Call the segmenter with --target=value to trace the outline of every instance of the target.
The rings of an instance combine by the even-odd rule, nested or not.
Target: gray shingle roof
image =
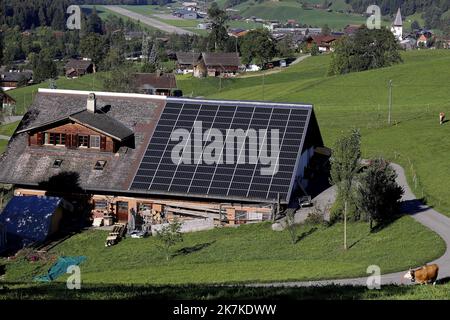
[[[240,66],[240,59],[238,54],[233,52],[231,53],[219,53],[213,52],[215,53],[202,53],[202,56],[206,66]]]
[[[85,110],[74,114],[68,118],[71,119],[82,124],[99,131],[118,140],[123,140],[132,135],[133,131],[115,119],[110,117],[104,113],[95,112],[95,113]]]
[[[192,65],[196,63],[199,59],[200,57],[200,53],[190,52],[178,52],[176,53],[177,59],[177,63],[179,64],[183,64]]]
[[[85,150],[61,148],[52,148],[28,146],[28,135],[23,129],[31,128],[60,119],[66,119],[74,114],[78,114],[78,118],[86,122],[93,120],[85,114],[88,91],[84,94],[42,93],[38,92],[32,105],[22,120],[16,132],[12,137],[5,152],[0,157],[0,182],[31,186],[40,184],[60,174],[67,173],[74,173],[78,178],[80,187],[84,189],[119,189],[126,190],[147,146],[154,125],[165,102],[158,100],[111,96],[97,96],[97,108],[103,111],[105,115],[121,123],[120,134],[124,135],[130,132],[134,132],[134,147],[123,146],[115,153],[92,150]],[[94,166],[97,160],[107,160],[104,170],[93,170]],[[53,168],[53,164],[56,159],[64,160],[60,168]],[[100,120],[96,115],[94,120]]]

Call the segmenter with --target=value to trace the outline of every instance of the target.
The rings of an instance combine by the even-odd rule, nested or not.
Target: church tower
[[[394,22],[391,28],[391,30],[394,35],[398,40],[398,41],[402,41],[403,39],[403,24],[401,12],[400,8],[399,8]]]

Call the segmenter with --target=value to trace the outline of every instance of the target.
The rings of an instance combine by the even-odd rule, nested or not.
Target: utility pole
[[[389,104],[388,119],[388,123],[390,126],[391,122],[391,118],[392,104],[392,80],[389,80]]]
[[[263,79],[262,90],[262,99],[264,102],[265,98],[265,72],[263,69],[263,75],[262,79],[263,77],[262,81]]]

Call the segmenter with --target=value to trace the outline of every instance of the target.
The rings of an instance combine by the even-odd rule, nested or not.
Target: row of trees
[[[394,64],[403,62],[399,52],[399,46],[392,32],[386,28],[371,30],[364,27],[358,30],[353,37],[343,37],[338,41],[333,53],[329,69],[329,75],[335,75],[380,68],[390,66]]]
[[[334,219],[342,219],[344,223],[344,248],[347,249],[347,221],[350,213],[353,220],[369,221],[371,232],[376,221],[377,225],[382,225],[392,219],[399,211],[400,200],[403,194],[403,190],[396,182],[397,175],[393,168],[382,158],[371,160],[365,169],[361,165],[361,139],[359,131],[353,130],[350,134],[345,134],[338,138],[334,146],[331,160],[331,182],[337,187],[337,199],[334,210]]]

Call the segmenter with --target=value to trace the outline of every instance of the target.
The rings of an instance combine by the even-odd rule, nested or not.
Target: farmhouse
[[[12,70],[8,72],[2,72],[0,75],[0,87],[2,87],[4,91],[16,88],[21,85],[27,85],[31,83],[33,74],[32,71],[14,71]]]
[[[163,73],[159,71],[155,73],[137,73],[133,74],[134,86],[136,88],[136,92],[141,93],[155,95],[159,95],[170,96],[175,94],[175,90],[177,90],[177,87],[175,75],[170,73]]]
[[[194,66],[199,60],[201,56],[201,54],[200,53],[192,52],[178,52],[176,53],[177,65],[177,69],[178,73],[184,73],[193,72],[194,68]]]
[[[79,77],[89,73],[93,73],[94,69],[93,63],[89,60],[69,59],[67,63],[65,64],[64,69],[66,77],[70,78]]]
[[[292,201],[305,194],[306,189],[314,185],[315,165],[323,143],[312,105],[286,103],[204,100],[138,94],[40,89],[33,103],[11,138],[8,149],[0,158],[0,183],[14,184],[16,196],[52,196],[63,197],[74,205],[75,212],[87,214],[93,218],[111,216],[118,221],[126,222],[136,214],[156,224],[176,216],[184,220],[227,225],[260,221],[272,218]],[[188,152],[188,140],[192,158],[188,159],[183,156]],[[229,129],[236,135],[230,140]]]
[[[215,77],[220,76],[232,76],[238,73],[241,64],[240,59],[238,53],[230,52],[232,53],[202,53],[201,58],[194,67],[194,77],[202,77],[211,76]]]
[[[311,36],[307,38],[307,45],[309,49],[315,44],[318,48],[320,52],[331,52],[335,49],[333,49],[333,45],[338,38],[338,37],[331,35],[319,35],[317,36]]]

